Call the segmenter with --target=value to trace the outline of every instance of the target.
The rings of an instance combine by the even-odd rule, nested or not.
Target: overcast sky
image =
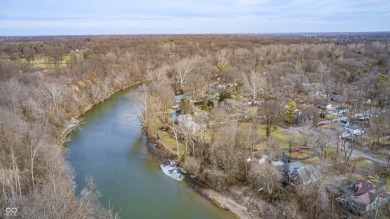
[[[280,33],[303,32],[353,32],[376,31],[390,31],[390,0],[138,0],[20,0],[0,0],[0,35],[73,35],[96,34],[190,34],[213,33]]]

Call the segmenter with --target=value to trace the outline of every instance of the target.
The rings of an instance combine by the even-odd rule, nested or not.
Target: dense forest
[[[83,113],[117,91],[139,82],[145,82],[131,97],[136,104],[137,112],[133,117],[140,124],[148,137],[190,174],[209,187],[246,208],[248,218],[325,218],[350,217],[385,218],[389,216],[390,171],[388,165],[390,146],[390,33],[357,33],[353,34],[281,35],[178,35],[136,36],[93,36],[0,38],[0,151],[0,180],[1,188],[0,209],[17,205],[20,218],[116,218],[115,212],[101,207],[98,202],[99,192],[91,178],[85,179],[90,183],[79,198],[75,193],[74,173],[65,158],[67,149],[63,145],[68,133]],[[346,212],[345,191],[358,180],[373,183],[376,189],[375,200],[366,206],[368,210],[356,209]],[[283,161],[285,167],[297,162],[316,175],[306,182],[277,165],[275,161]]]

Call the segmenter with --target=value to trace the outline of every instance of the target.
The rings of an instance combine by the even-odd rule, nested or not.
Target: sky
[[[0,0],[0,36],[55,35],[137,34],[209,34],[232,33],[288,33],[311,32],[353,32],[390,31],[390,0],[65,0]]]

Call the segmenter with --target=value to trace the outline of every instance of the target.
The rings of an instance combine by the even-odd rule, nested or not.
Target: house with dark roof
[[[317,169],[312,165],[308,165],[298,162],[294,162],[290,163],[286,163],[283,168],[283,171],[285,175],[286,179],[286,180],[289,184],[298,185],[307,185],[319,179],[320,175]]]
[[[340,204],[346,208],[346,210],[350,211],[356,214],[360,214],[364,212],[376,209],[378,205],[379,206],[389,201],[387,197],[382,197],[377,194],[377,190],[374,184],[367,180],[358,180],[352,185],[348,188],[344,196],[342,196],[336,199]]]

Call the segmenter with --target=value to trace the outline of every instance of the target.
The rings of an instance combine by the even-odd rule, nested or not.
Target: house
[[[359,136],[363,134],[364,133],[364,129],[361,127],[355,124],[351,125],[349,124],[347,125],[350,125],[345,127],[345,131],[341,134],[341,138],[345,140],[361,144],[361,138],[357,138],[357,136]]]
[[[337,110],[338,114],[338,115],[342,116],[346,114],[348,110],[348,108],[343,106],[338,107],[334,108]]]
[[[198,128],[198,124],[192,120],[192,116],[187,114],[185,115],[181,115],[177,116],[177,121],[179,124],[179,126],[181,126],[186,129],[191,131],[192,133],[196,131]]]
[[[346,210],[350,211],[357,214],[376,209],[378,205],[379,206],[383,204],[388,201],[388,197],[382,197],[377,194],[377,190],[374,184],[367,180],[358,180],[352,185],[348,188],[344,195],[336,199],[340,204],[346,208]]]
[[[345,128],[346,131],[350,133],[349,134],[358,136],[359,135],[363,134],[364,132],[363,128],[359,126],[354,124],[355,125],[351,125]]]
[[[328,115],[334,116],[338,116],[339,115],[339,111],[334,108],[328,108],[326,111]]]
[[[186,95],[176,95],[175,98],[175,102],[176,104],[180,104],[180,103],[184,98],[188,98],[187,97]]]
[[[336,93],[332,93],[330,96],[330,100],[332,101],[339,102],[344,102],[345,100],[345,98],[344,98],[340,95]]]
[[[325,103],[319,103],[318,105],[317,103],[317,107],[321,109],[327,109],[327,104]]]
[[[323,91],[317,91],[315,95],[321,98],[326,99],[328,98],[327,92]]]
[[[286,163],[283,168],[283,171],[286,177],[287,182],[291,184],[297,185],[301,184],[303,185],[307,185],[315,181],[320,177],[319,173],[316,168],[312,165],[306,165],[302,163],[298,162],[293,162],[291,163]]]

